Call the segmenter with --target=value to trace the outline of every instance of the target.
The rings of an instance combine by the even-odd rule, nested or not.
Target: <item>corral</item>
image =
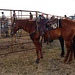
[[[11,32],[12,24],[11,26],[14,16],[14,14],[16,14],[16,18],[19,19],[29,19],[30,17],[30,13],[34,14],[33,15],[33,19],[35,19],[35,18],[39,16],[37,15],[43,14],[46,18],[50,18],[52,15],[51,14],[47,14],[42,12],[36,11],[22,10],[18,10],[4,9],[0,9],[0,14],[1,12],[10,13],[7,15],[10,15],[5,17],[7,17],[7,21],[4,22],[7,22],[8,26],[8,34],[7,34],[10,38],[10,43],[8,44],[3,44],[5,45],[0,44],[0,47],[4,46],[3,47],[7,46],[11,46],[11,51],[12,49],[11,53],[12,52],[14,51],[13,46],[14,44],[12,43],[16,42],[16,37],[20,37],[21,35],[21,37],[24,36],[25,36],[25,37],[29,35],[29,34],[22,30],[22,29],[18,31],[14,37],[11,36]],[[5,31],[2,35],[1,32],[1,23],[4,21],[1,20],[1,16],[0,19],[0,39],[7,39],[5,38],[6,34]],[[54,17],[61,18],[63,17],[57,16]],[[5,30],[5,29],[4,28],[4,30]],[[19,44],[20,44],[20,43],[19,42]],[[16,45],[17,45],[17,44],[16,43]],[[1,55],[2,55],[2,54],[1,53]]]
[[[8,23],[8,34],[6,34],[12,38],[11,39],[11,43],[8,43],[11,45],[6,44],[7,47],[8,46],[12,46],[12,51],[13,53],[13,44],[14,46],[13,42],[13,37],[11,37],[11,34],[11,30],[12,26],[11,23],[12,25],[13,16],[16,12],[16,18],[19,19],[29,19],[30,17],[30,13],[34,14],[33,15],[33,19],[34,19],[40,14],[42,14],[47,18],[51,16],[50,14],[42,13],[44,12],[35,11],[21,10],[16,10],[4,9],[0,9],[0,12],[10,13],[8,15],[10,16],[7,16],[7,21],[4,21]],[[28,36],[27,32],[25,35],[23,30],[19,30],[15,36],[15,37],[22,36]],[[4,38],[6,35],[5,31],[2,35],[1,32],[1,25],[3,21],[1,19],[0,22],[0,39]],[[5,46],[5,45],[2,45],[1,43],[0,47],[3,46]],[[16,37],[15,40],[14,41],[16,41]],[[5,30],[5,29],[4,28],[4,30]]]
[[[39,62],[41,63],[37,64],[35,63],[36,55],[34,44],[32,42],[29,36],[29,34],[23,31],[22,30],[22,34],[21,31],[19,34],[21,33],[21,35],[17,35],[16,36],[15,35],[16,39],[15,43],[13,40],[15,40],[15,38],[14,37],[12,38],[10,34],[10,37],[5,37],[7,38],[3,37],[3,39],[1,36],[0,43],[0,75],[74,75],[75,73],[75,61],[74,61],[70,64],[64,64],[63,62],[63,58],[60,57],[60,54],[61,50],[60,45],[58,40],[54,40],[53,43],[48,44],[48,45],[43,43],[43,50],[44,58]],[[66,49],[65,47],[65,51],[66,53]]]

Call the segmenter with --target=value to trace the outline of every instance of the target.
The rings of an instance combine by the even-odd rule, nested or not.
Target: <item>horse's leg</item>
[[[67,50],[66,56],[64,60],[64,62],[65,64],[68,59],[70,53],[71,45],[72,45],[70,41],[65,41],[66,46]]]
[[[64,57],[64,41],[63,37],[59,37],[59,39],[61,46],[62,50],[61,55],[61,57]]]
[[[70,52],[69,48],[68,50],[67,48],[67,53],[64,60],[64,62],[65,64],[68,59]]]
[[[74,51],[75,51],[75,36],[72,41],[71,51],[68,63],[71,63]],[[74,56],[75,58],[75,53]]]
[[[42,43],[38,44],[40,45],[40,50],[41,58],[43,58],[42,49]]]
[[[74,55],[74,60],[75,58],[75,37],[74,35],[73,41],[73,45]]]
[[[39,41],[38,40],[34,40],[33,42],[36,48],[36,50],[37,58],[36,63],[39,63],[40,57],[39,56],[39,52],[40,48]]]
[[[70,57],[68,62],[71,63],[73,54],[74,52],[74,59],[75,57],[75,36],[72,41],[72,45],[71,50]]]
[[[69,60],[68,63],[71,63],[73,54],[73,49],[71,49],[70,54]]]

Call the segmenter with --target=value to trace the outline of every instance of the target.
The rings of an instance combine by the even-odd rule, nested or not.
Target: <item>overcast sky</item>
[[[39,11],[49,14],[58,15],[56,16],[61,16],[68,15],[66,16],[74,15],[75,13],[75,0],[1,0],[0,3],[0,9],[10,9],[23,10],[28,10]]]

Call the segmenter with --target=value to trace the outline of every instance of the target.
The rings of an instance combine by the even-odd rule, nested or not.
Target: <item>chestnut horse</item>
[[[50,37],[51,35],[50,39],[54,40],[55,39],[54,36],[58,38],[60,36],[62,36],[64,40],[66,45],[67,51],[64,61],[65,64],[68,60],[68,63],[71,63],[73,54],[74,52],[74,59],[75,57],[75,22],[73,20],[67,19],[62,19],[60,20],[61,26],[60,28],[56,28],[56,29],[50,31]],[[49,31],[47,31],[47,32],[44,36],[46,41],[47,41],[49,33]],[[53,22],[51,23],[51,21],[48,21],[48,25],[49,24],[53,24]]]
[[[35,28],[36,22],[36,21],[22,20],[15,20],[12,24],[12,35],[13,35],[20,29],[22,29],[30,34],[30,38],[31,38],[36,48],[37,58],[36,63],[38,63],[41,57],[42,58],[43,58],[42,49],[42,45],[39,40],[40,40],[40,36],[39,31],[38,33],[36,26]],[[60,37],[61,38],[58,37],[59,38],[61,45],[62,49],[61,56],[64,56],[64,40]],[[41,55],[40,57],[39,55],[39,50]],[[57,37],[54,36],[55,38],[53,40],[57,38]]]

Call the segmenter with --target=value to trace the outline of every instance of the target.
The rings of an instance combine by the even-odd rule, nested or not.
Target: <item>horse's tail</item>
[[[73,45],[74,55],[74,60],[75,58],[75,37],[74,35],[73,41]]]

